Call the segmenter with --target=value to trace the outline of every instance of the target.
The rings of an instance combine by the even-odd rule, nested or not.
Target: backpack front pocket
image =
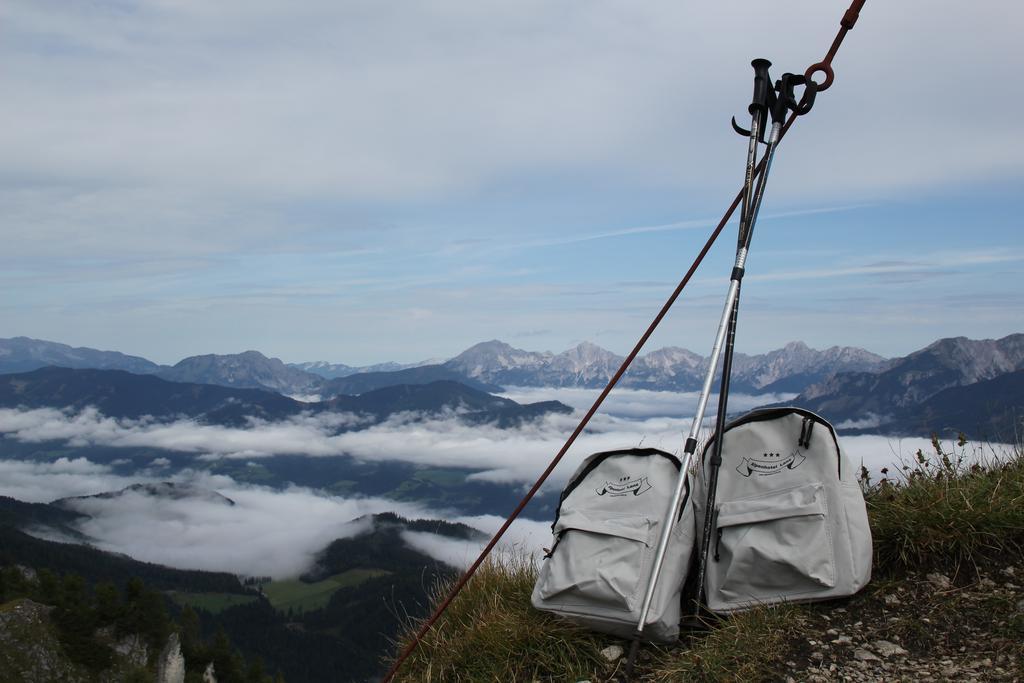
[[[827,507],[822,483],[814,483],[756,497],[726,502],[718,507],[713,561],[717,564],[717,590],[722,599],[755,601],[783,597],[799,598],[800,594],[818,592],[835,586],[835,566],[833,544],[827,518]]]
[[[597,521],[582,511],[565,511],[559,518],[555,528],[557,543],[545,564],[537,589],[543,600],[553,600],[566,608],[573,605],[590,606],[595,605],[628,612],[635,608],[642,581],[646,576],[655,523],[643,516],[606,517]]]

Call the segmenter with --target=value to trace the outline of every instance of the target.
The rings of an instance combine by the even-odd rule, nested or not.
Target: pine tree
[[[51,571],[47,569],[41,569],[37,574],[37,585],[35,593],[33,597],[36,601],[44,604],[52,605],[56,604],[59,599],[59,582],[57,576]]]
[[[97,583],[94,589],[97,618],[100,623],[104,625],[114,623],[119,619],[123,612],[123,607],[120,595],[116,587],[113,583],[107,582]]]

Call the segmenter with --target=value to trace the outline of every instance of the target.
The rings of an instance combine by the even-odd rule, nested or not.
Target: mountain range
[[[156,373],[162,367],[146,359],[113,351],[104,351],[83,347],[74,347],[56,342],[33,339],[26,337],[0,339],[0,373],[24,372],[47,366],[57,366],[84,369],[114,369],[141,374]]]
[[[850,423],[849,429],[889,434],[916,434],[963,432],[973,437],[1013,440],[1021,435],[1021,418],[1024,414],[1024,334],[1015,334],[996,340],[972,340],[962,337],[942,339],[905,357],[893,360],[880,372],[852,372],[838,373],[805,389],[792,402],[824,415],[839,424]]]
[[[265,419],[328,410],[361,413],[376,421],[401,410],[439,413],[456,407],[470,419],[508,424],[553,410],[569,410],[564,405],[545,404],[513,408],[492,395],[505,387],[602,387],[622,363],[622,357],[587,341],[561,353],[525,351],[496,340],[477,344],[441,364],[426,362],[393,370],[358,368],[320,362],[290,365],[252,350],[238,354],[191,356],[172,366],[161,366],[139,357],[18,337],[0,340],[0,373],[16,373],[31,367],[60,365],[74,369],[60,373],[50,369],[31,375],[0,374],[0,405],[99,407],[106,415],[130,417],[179,414],[218,423],[239,423],[251,416]],[[1020,431],[1020,415],[1024,413],[1024,381],[1018,371],[1024,370],[1024,334],[1013,334],[998,340],[942,339],[903,358],[887,359],[859,348],[835,346],[817,351],[798,341],[764,354],[734,356],[732,390],[749,394],[799,393],[794,402],[818,412],[848,431],[870,431],[889,434],[925,434],[935,431],[961,430],[977,436],[1011,438]],[[638,357],[619,384],[624,387],[662,391],[693,391],[700,387],[710,359],[680,347],[665,347]]]
[[[170,482],[155,482],[134,484],[117,491],[108,491],[97,494],[64,498],[54,501],[50,504],[66,510],[75,511],[75,505],[82,501],[99,500],[108,501],[122,499],[132,495],[153,500],[186,500],[226,506],[236,506],[235,501],[213,490],[203,488],[195,485]]]
[[[387,386],[355,396],[340,395],[326,401],[303,402],[263,389],[233,388],[208,384],[173,382],[150,375],[138,375],[123,371],[45,367],[30,372],[0,375],[0,408],[50,408],[79,410],[92,406],[108,417],[138,419],[148,416],[169,419],[183,417],[210,424],[245,426],[253,418],[274,421],[305,413],[350,413],[364,418],[355,426],[367,426],[384,420],[397,413],[437,415],[455,412],[465,421],[509,426],[553,412],[572,412],[569,407],[556,401],[522,404],[451,381]]]
[[[329,379],[348,377],[352,375],[359,374],[385,372],[392,372],[415,368],[426,365],[434,365],[442,363],[444,359],[430,359],[412,363],[383,362],[366,366],[351,366],[339,363],[332,363],[325,361],[316,361],[287,364],[291,367]]]
[[[497,340],[476,344],[443,365],[471,378],[496,385],[509,386],[602,388],[623,362],[624,358],[587,341],[559,354],[523,351]],[[838,372],[859,371],[876,371],[884,367],[888,360],[859,348],[834,346],[820,352],[797,340],[780,349],[757,355],[736,354],[734,358],[732,384],[737,391],[753,393],[790,392]],[[710,359],[683,348],[665,347],[638,357],[622,379],[621,386],[666,391],[687,391],[699,389],[706,374]]]
[[[399,384],[425,384],[439,380],[456,381],[482,391],[494,392],[508,386],[602,388],[622,363],[622,357],[587,341],[561,353],[524,351],[497,340],[476,344],[448,361],[408,364],[386,363],[358,368],[324,361],[290,364],[252,350],[236,354],[191,356],[167,367],[133,356],[19,337],[0,340],[0,373],[22,372],[50,365],[82,369],[115,369],[140,374],[150,374],[171,381],[265,390],[312,401],[362,393]],[[746,393],[795,392],[836,372],[859,371],[873,372],[885,367],[887,360],[860,348],[836,347],[818,351],[801,342],[791,342],[783,348],[757,355],[737,354],[734,361],[733,387]],[[639,356],[623,379],[622,386],[667,391],[687,391],[700,388],[709,359],[679,347],[667,347]]]

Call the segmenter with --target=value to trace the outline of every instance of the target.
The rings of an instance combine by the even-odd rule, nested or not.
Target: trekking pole
[[[694,592],[694,620],[699,620],[702,593],[705,579],[711,538],[716,521],[715,504],[719,472],[722,462],[722,454],[737,323],[740,287],[745,270],[745,263],[764,193],[787,110],[801,116],[811,110],[817,87],[807,78],[786,73],[777,84],[778,93],[771,105],[772,126],[767,145],[764,170],[760,177],[748,213],[742,216],[737,248],[736,263],[732,273],[730,290],[731,306],[727,302],[728,329],[722,363],[722,372],[714,433],[716,437],[711,457],[708,462],[709,470],[697,574]],[[795,100],[794,88],[804,84],[805,92],[799,103]],[[754,130],[749,132],[753,140]]]
[[[712,351],[688,437],[685,442],[683,461],[671,501],[666,511],[662,524],[655,556],[648,578],[639,617],[630,648],[624,674],[627,681],[631,679],[636,657],[668,546],[668,542],[676,521],[687,479],[687,474],[698,443],[698,437],[709,398],[719,358],[728,328],[728,320],[738,293],[737,268],[733,268],[733,275]],[[763,124],[766,120],[770,104],[774,104],[774,98],[769,100],[770,94],[774,94],[768,72],[771,63],[766,60],[758,59],[752,62],[755,72],[753,101],[748,109],[751,115],[750,141],[748,149],[740,226],[740,237],[736,263],[742,277],[742,265],[746,258],[744,243],[744,226],[756,200],[753,188],[758,140],[762,136]],[[763,186],[764,175],[769,169],[766,164],[758,186]],[[777,133],[773,126],[773,137]]]

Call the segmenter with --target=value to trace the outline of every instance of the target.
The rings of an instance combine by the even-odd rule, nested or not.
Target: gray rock
[[[873,653],[863,648],[859,648],[854,651],[854,658],[859,661],[864,662],[876,662],[881,661],[879,657]]]
[[[123,657],[131,666],[140,667],[144,667],[148,661],[149,655],[149,648],[140,635],[135,634],[124,637],[114,643],[113,650]]]
[[[25,580],[33,582],[37,580],[37,574],[34,568],[27,566],[18,564],[14,566]]]
[[[185,673],[185,661],[180,648],[178,633],[172,633],[160,654],[158,665],[156,683],[184,683]]]
[[[624,649],[618,645],[611,645],[601,650],[600,653],[603,658],[609,662],[614,662],[624,655]]]
[[[64,683],[84,683],[90,680],[89,672],[74,664],[64,656],[50,613],[55,608],[23,598],[6,604],[0,614],[0,680],[10,680],[12,671],[20,674],[13,680],[32,681],[60,681]]]
[[[884,657],[888,657],[908,654],[906,650],[898,645],[889,641],[883,640],[879,640],[872,643],[872,648],[879,654]]]

